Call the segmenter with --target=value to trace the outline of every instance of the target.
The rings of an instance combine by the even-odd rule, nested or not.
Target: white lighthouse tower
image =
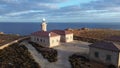
[[[45,18],[42,19],[41,30],[43,31],[47,31],[47,26]]]

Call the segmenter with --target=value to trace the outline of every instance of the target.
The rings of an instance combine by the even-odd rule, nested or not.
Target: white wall
[[[49,37],[45,37],[35,36],[31,36],[31,41],[33,41],[43,46],[47,46],[48,48],[49,44]]]
[[[51,37],[49,38],[50,42],[48,43],[50,43],[50,47],[52,47],[56,46],[60,44],[60,36],[54,36],[56,37]]]
[[[73,34],[68,34],[66,35],[60,35],[62,36],[58,35],[60,36],[49,37],[45,37],[35,36],[31,36],[31,41],[33,41],[39,43],[39,44],[44,46],[51,47],[59,45],[62,39],[62,42],[72,42],[73,40]],[[41,42],[41,40],[42,40],[42,41]]]
[[[33,41],[40,44],[40,45],[48,47],[52,47],[56,46],[60,44],[60,36],[48,37],[42,37],[38,36],[40,37],[36,36],[31,36],[31,41]],[[39,39],[39,40],[38,41],[38,39]],[[42,41],[41,42],[41,40],[42,40]]]
[[[105,63],[106,64],[112,64],[116,66],[118,65],[118,54],[119,56],[118,52],[105,50],[104,49],[100,49],[92,47],[92,49],[90,46],[90,51],[89,56],[91,60],[94,60]],[[106,61],[106,55],[111,55],[111,61]],[[99,58],[96,58],[94,54],[95,52],[99,52]]]
[[[72,42],[73,40],[73,34],[69,34],[65,35],[65,42]]]
[[[119,56],[118,61],[118,66],[120,66],[120,52],[119,54],[118,58]]]

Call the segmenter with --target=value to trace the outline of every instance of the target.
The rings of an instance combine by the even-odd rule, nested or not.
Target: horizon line
[[[49,23],[114,23],[112,24],[116,23],[120,23],[120,22],[46,22]],[[42,21],[40,22],[0,22],[1,23],[42,23]]]

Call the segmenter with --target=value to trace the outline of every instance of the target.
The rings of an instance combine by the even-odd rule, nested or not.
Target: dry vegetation
[[[90,61],[88,61],[90,60],[85,57],[77,54],[74,54],[70,56],[69,59],[69,60],[71,64],[72,68],[108,68],[108,67],[102,64]]]
[[[15,40],[21,38],[21,36],[14,35],[8,34],[0,34],[0,45],[3,45]]]
[[[107,39],[108,41],[110,40],[106,38],[109,38],[113,36],[120,36],[120,31],[118,30],[104,29],[93,29],[83,30],[79,29],[75,29],[73,30],[68,30],[74,33],[75,38],[78,37],[82,38],[83,40],[87,39],[85,40],[90,41],[94,40],[92,41],[97,40],[103,40]]]
[[[0,50],[0,68],[40,68],[40,67],[34,60],[31,55],[28,51],[28,49],[24,46],[23,45],[19,46],[17,42],[16,44],[14,44],[2,50]]]
[[[42,46],[36,43],[30,41],[29,43],[33,45],[32,46],[36,48],[36,50],[42,54],[45,59],[46,59],[50,62],[56,62],[57,60],[57,50],[51,48],[45,47]]]

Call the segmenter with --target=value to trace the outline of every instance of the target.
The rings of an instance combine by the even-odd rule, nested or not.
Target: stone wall
[[[103,40],[91,38],[82,37],[78,36],[74,36],[74,40],[77,40],[86,42],[93,43],[103,41],[105,40]]]
[[[0,45],[0,49],[4,49],[4,48],[9,46],[15,43],[20,42],[29,38],[30,37],[23,37],[25,38],[21,38],[17,40],[15,40],[13,41],[8,43],[1,46]]]

